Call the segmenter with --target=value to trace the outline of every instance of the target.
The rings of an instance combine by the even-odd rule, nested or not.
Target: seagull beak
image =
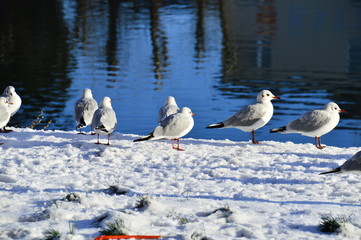
[[[347,111],[342,109],[340,109],[339,112],[341,113],[344,112],[342,113],[347,113]]]
[[[14,104],[11,102],[6,102],[9,104]]]
[[[195,116],[197,114],[193,113],[192,112],[192,116]]]
[[[276,96],[274,96],[273,99],[280,99],[280,97]]]

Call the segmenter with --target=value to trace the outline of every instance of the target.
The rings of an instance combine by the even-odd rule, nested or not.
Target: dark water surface
[[[118,132],[146,135],[156,126],[158,109],[169,95],[175,96],[179,106],[189,106],[195,113],[195,127],[186,137],[212,139],[229,139],[237,141],[248,141],[251,135],[235,129],[205,129],[206,125],[224,120],[245,105],[254,102],[258,91],[268,89],[283,99],[274,101],[275,114],[267,125],[256,132],[256,139],[263,140],[292,141],[298,143],[313,142],[313,139],[295,134],[268,134],[269,129],[282,126],[308,110],[318,108],[332,100],[349,113],[341,115],[341,121],[336,129],[322,138],[324,144],[344,147],[361,145],[361,1],[351,0],[305,1],[293,0],[277,1],[273,0],[253,1],[247,0],[149,1],[35,0],[1,0],[0,5],[0,92],[8,85],[14,85],[23,100],[23,106],[17,115],[11,120],[10,125],[28,127],[43,109],[44,120],[36,127],[40,129],[52,119],[49,129],[73,130],[76,126],[73,117],[73,106],[85,87],[91,88],[97,101],[108,95],[111,99],[118,118]]]

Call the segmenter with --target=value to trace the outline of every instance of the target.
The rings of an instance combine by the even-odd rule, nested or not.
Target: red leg
[[[259,141],[255,141],[254,134],[254,130],[252,130],[251,134],[252,132],[252,143],[255,144],[259,144],[260,142]]]
[[[316,146],[318,149],[322,149],[326,147],[327,146],[322,146],[321,143],[321,138],[319,137],[315,137],[316,141]]]
[[[174,147],[174,143],[173,145],[174,141],[174,140],[173,138],[172,141],[172,148],[177,150],[180,151],[184,151],[184,149],[181,149],[180,146],[180,139],[178,138],[179,139],[174,139],[178,141],[177,142],[177,147]]]

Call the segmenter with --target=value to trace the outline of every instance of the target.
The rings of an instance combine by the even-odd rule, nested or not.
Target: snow
[[[99,235],[99,230],[106,228],[106,223],[122,218],[127,234],[162,235],[166,239],[331,239],[361,239],[360,190],[360,176],[356,174],[318,175],[323,171],[339,166],[358,151],[357,147],[343,148],[329,146],[321,151],[310,144],[296,144],[289,142],[266,141],[256,145],[249,142],[235,142],[228,140],[181,139],[182,152],[171,149],[171,141],[166,140],[135,143],[131,141],[141,136],[129,134],[113,133],[110,146],[94,144],[97,136],[80,135],[75,131],[55,131],[12,128],[14,132],[0,135],[1,148],[0,165],[0,239],[44,239],[44,231],[58,230],[64,239],[92,239]],[[351,220],[343,226],[339,233],[327,234],[318,230],[322,215],[347,216]],[[80,198],[73,202],[64,199],[71,193]],[[119,194],[109,194],[109,186],[118,187]],[[143,208],[136,207],[142,199],[148,202]],[[104,135],[100,141],[106,142]]]

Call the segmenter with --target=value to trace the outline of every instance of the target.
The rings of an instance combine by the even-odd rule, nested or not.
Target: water
[[[122,1],[114,0],[106,1],[68,0],[48,1],[2,0],[0,7],[0,92],[8,85],[14,85],[23,99],[23,107],[11,121],[9,125],[27,127],[43,111],[43,122],[37,125],[38,130],[52,120],[49,129],[73,130],[76,126],[73,117],[73,106],[85,87],[91,88],[94,96],[98,101],[104,96],[111,96],[118,119],[118,132],[145,135],[156,126],[158,110],[168,95],[174,96],[179,106],[189,106],[196,114],[194,128],[186,137],[210,139],[228,139],[238,141],[248,141],[251,135],[235,129],[205,129],[206,125],[224,120],[236,112],[243,106],[254,102],[258,91],[268,89],[283,99],[274,101],[275,114],[266,126],[256,131],[256,140],[292,141],[298,143],[313,142],[313,139],[295,134],[268,134],[269,129],[282,126],[309,110],[321,107],[332,100],[349,112],[342,115],[338,128],[321,138],[324,144],[343,147],[359,146],[361,142],[361,1],[341,1],[337,0],[321,1],[276,1],[270,0],[258,1],[238,0],[218,1],[214,0],[184,1]]]

